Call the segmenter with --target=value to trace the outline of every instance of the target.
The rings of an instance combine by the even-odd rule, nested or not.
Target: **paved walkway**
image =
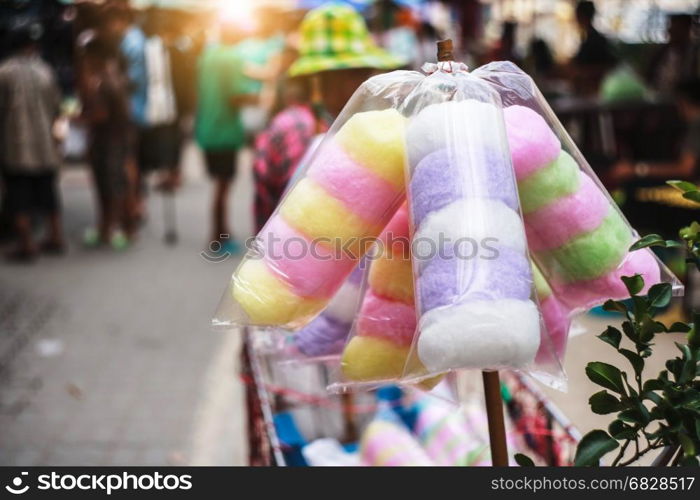
[[[106,250],[88,251],[79,245],[83,229],[92,224],[93,210],[89,180],[84,169],[69,169],[61,176],[66,229],[71,251],[64,257],[44,258],[30,267],[0,263],[0,465],[89,465],[243,464],[245,459],[242,391],[236,377],[238,337],[210,331],[207,325],[236,262],[210,263],[199,254],[207,244],[209,187],[201,172],[201,158],[193,147],[187,151],[187,182],[176,198],[180,241],[174,248],[163,243],[162,196],[153,193],[149,202],[149,220],[138,242],[124,254]],[[244,237],[250,230],[250,174],[246,169],[240,177],[234,193],[239,235]]]

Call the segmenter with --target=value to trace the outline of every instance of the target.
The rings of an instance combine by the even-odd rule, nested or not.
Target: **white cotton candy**
[[[503,127],[499,110],[492,104],[471,99],[460,101],[450,101],[427,106],[414,117],[410,119],[406,134],[407,153],[410,165],[416,165],[423,158],[432,152],[449,146],[453,144],[473,144],[482,147],[490,146],[498,148],[501,143],[501,137],[493,133]]]
[[[453,369],[516,368],[524,368],[533,362],[540,343],[540,317],[535,302],[504,299],[495,301],[475,301],[455,306],[435,309],[425,314],[420,321],[420,335],[417,342],[417,355],[431,374]]]
[[[489,258],[487,247],[492,248],[508,247],[524,253],[526,246],[525,232],[520,215],[499,200],[473,198],[456,201],[435,212],[430,213],[423,221],[414,236],[414,252],[420,259],[434,256],[436,251],[447,246],[466,248],[461,242],[468,238],[477,244],[481,257]]]
[[[330,317],[339,322],[349,324],[353,322],[357,307],[359,296],[359,285],[346,281],[336,293],[331,300],[324,313],[326,316]]]

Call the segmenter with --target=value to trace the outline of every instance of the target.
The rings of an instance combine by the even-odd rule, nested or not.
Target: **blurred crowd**
[[[697,178],[700,147],[700,52],[697,42],[697,14],[677,13],[667,16],[667,42],[650,47],[645,62],[632,64],[613,41],[596,29],[596,3],[588,1],[571,2],[581,44],[569,60],[559,60],[546,40],[534,35],[523,45],[517,21],[503,21],[498,39],[486,43],[482,34],[483,16],[479,2],[420,1],[378,1],[361,14],[348,2],[327,2],[312,9],[264,2],[248,12],[235,2],[221,2],[218,10],[189,11],[153,7],[136,11],[126,0],[66,3],[35,0],[44,7],[12,14],[3,25],[0,70],[0,151],[2,230],[16,242],[8,258],[31,263],[42,253],[62,254],[65,250],[57,185],[60,164],[75,158],[90,165],[95,195],[96,224],[84,230],[83,246],[125,249],[138,237],[139,227],[147,216],[145,198],[152,189],[172,195],[181,185],[182,146],[192,138],[201,150],[212,185],[210,247],[233,255],[241,251],[229,205],[230,189],[237,172],[241,149],[253,150],[254,213],[257,229],[268,219],[297,169],[358,86],[374,73],[400,68],[418,69],[425,61],[434,61],[436,40],[455,37],[456,53],[472,67],[495,60],[511,60],[531,74],[556,111],[565,115],[574,98],[577,106],[610,112],[602,103],[641,101],[671,106],[678,117],[673,133],[676,146],[664,148],[666,155],[651,162],[623,144],[606,157],[604,175],[613,188],[635,179]],[[35,241],[36,215],[42,217],[47,236],[39,242]]]

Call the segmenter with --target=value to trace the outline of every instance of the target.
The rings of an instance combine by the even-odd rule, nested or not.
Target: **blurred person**
[[[676,160],[668,162],[656,162],[652,163],[623,160],[617,163],[612,169],[610,175],[611,180],[620,184],[627,182],[633,179],[644,179],[655,180],[663,182],[670,179],[677,179],[697,182],[700,178],[700,120],[700,79],[695,78],[681,82],[676,87],[676,100],[680,114],[687,125],[687,130],[682,144],[680,153]]]
[[[522,66],[522,61],[515,48],[516,42],[517,22],[508,21],[503,23],[502,28],[501,37],[488,53],[486,62],[497,61],[510,61],[519,66]]]
[[[596,11],[594,2],[587,0],[578,1],[575,11],[576,19],[582,38],[579,48],[569,64],[569,72],[578,93],[585,95],[589,95],[597,93],[604,75],[618,62],[614,53],[613,48],[608,39],[595,29],[594,22]]]
[[[241,117],[241,106],[256,102],[258,96],[240,93],[245,61],[241,58],[237,43],[241,41],[242,34],[240,30],[228,23],[222,23],[219,42],[209,44],[203,50],[198,61],[198,98],[195,122],[195,139],[203,151],[207,171],[214,183],[210,248],[214,242],[218,242],[221,251],[233,254],[239,253],[242,246],[232,237],[232,229],[229,225],[227,207],[229,191],[237,170],[238,152],[244,146],[245,133]]]
[[[129,218],[127,164],[131,149],[128,82],[120,67],[118,55],[115,45],[96,34],[85,43],[82,52],[81,98],[83,105],[82,119],[88,125],[88,156],[92,172],[98,208],[98,219],[97,230],[87,229],[84,238],[84,245],[91,247],[107,244],[118,250],[126,248],[132,229]]]
[[[275,99],[275,92],[276,82],[283,70],[282,65],[282,55],[285,44],[285,37],[282,31],[284,23],[282,19],[285,15],[283,11],[273,7],[262,7],[256,10],[256,27],[235,46],[243,63],[242,77],[238,81],[238,94],[249,96],[248,102],[241,107],[241,118],[246,135],[246,141],[252,140],[265,126]]]
[[[52,133],[53,126],[60,113],[60,92],[54,74],[48,65],[40,58],[38,42],[41,34],[41,27],[38,23],[25,22],[10,28],[7,46],[10,54],[0,65],[0,170],[5,188],[4,207],[13,223],[17,238],[17,248],[7,255],[9,259],[22,262],[34,261],[39,251],[55,254],[63,253],[65,249],[63,237],[57,183],[57,171],[60,164],[60,157],[56,141]],[[32,213],[39,213],[46,219],[48,232],[45,240],[37,246],[33,238]]]
[[[421,55],[417,31],[419,23],[411,8],[406,7],[396,8],[394,15],[394,26],[389,29],[382,34],[382,45],[393,55],[399,59],[407,66],[420,67],[425,61],[421,59]]]
[[[647,81],[654,89],[663,94],[672,95],[675,88],[679,81],[700,77],[700,47],[692,42],[692,16],[688,14],[675,14],[669,16],[667,28],[668,42],[659,47],[651,58],[645,75]]]
[[[156,8],[152,8],[147,11],[147,19],[144,26],[146,40],[144,49],[147,85],[143,123],[140,128],[138,146],[138,177],[137,184],[140,198],[145,197],[147,177],[154,172],[160,173],[159,188],[169,191],[173,189],[176,183],[181,144],[172,66],[169,46],[173,36],[169,28],[165,12]]]
[[[253,170],[255,189],[254,211],[256,226],[256,231],[260,231],[278,204],[290,179],[318,129],[317,120],[311,105],[311,83],[308,78],[301,77],[283,80],[284,84],[281,88],[282,109],[274,115],[269,126],[256,137]]]

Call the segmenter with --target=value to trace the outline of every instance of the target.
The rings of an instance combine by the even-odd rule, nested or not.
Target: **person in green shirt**
[[[229,190],[236,173],[238,152],[244,146],[244,131],[240,113],[241,106],[257,101],[257,95],[241,93],[244,62],[235,46],[241,39],[240,31],[229,25],[223,25],[219,42],[205,47],[198,61],[198,98],[195,127],[195,139],[203,151],[207,170],[214,183],[214,192],[212,210],[212,236],[210,248],[214,248],[216,241],[221,250],[234,254],[240,252],[240,245],[231,237],[232,233],[227,218],[227,202]]]

